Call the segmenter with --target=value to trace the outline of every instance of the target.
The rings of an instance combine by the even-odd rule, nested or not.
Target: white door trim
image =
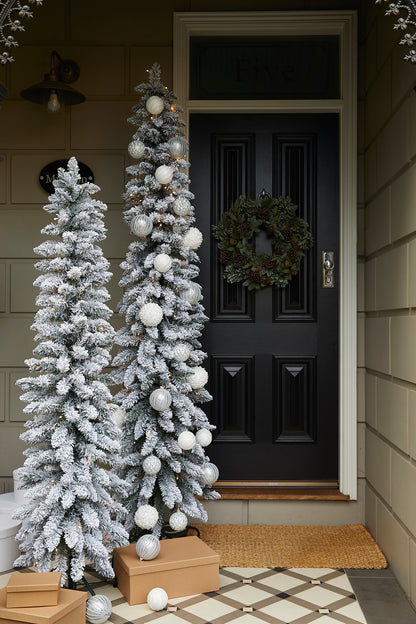
[[[356,117],[357,101],[356,87],[357,79],[356,59],[357,41],[357,17],[355,11],[287,11],[281,12],[214,12],[174,13],[173,86],[180,105],[184,108],[184,120],[188,123],[190,113],[205,112],[338,112],[340,119],[340,256],[339,260],[340,306],[339,418],[340,428],[339,457],[340,491],[355,500],[357,496],[357,342],[356,263],[357,209],[356,199],[357,171]],[[340,39],[341,94],[340,100],[259,100],[205,101],[189,99],[189,41],[191,36],[212,36],[239,35],[266,36],[279,35],[338,35]]]

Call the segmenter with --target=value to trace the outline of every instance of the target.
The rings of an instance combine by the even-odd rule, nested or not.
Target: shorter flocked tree
[[[129,542],[121,521],[125,510],[118,500],[125,495],[125,484],[114,472],[118,460],[120,431],[113,419],[115,406],[108,388],[101,379],[103,369],[109,362],[115,332],[108,321],[112,313],[105,302],[110,298],[105,285],[110,280],[109,265],[97,243],[105,238],[103,215],[106,205],[90,197],[100,189],[92,183],[81,184],[77,160],[71,157],[66,170],[60,168],[54,184],[55,190],[44,209],[55,218],[41,233],[54,237],[35,248],[35,252],[44,258],[34,265],[42,273],[33,284],[41,289],[37,299],[38,310],[32,326],[38,344],[34,349],[34,357],[25,361],[33,375],[16,382],[26,391],[21,397],[27,404],[23,411],[33,416],[21,437],[29,446],[25,451],[26,459],[20,473],[22,488],[26,490],[27,503],[16,513],[23,524],[17,536],[23,554],[15,561],[16,566],[36,566],[39,571],[55,570],[62,572],[62,582],[74,583],[82,579],[87,561],[100,574],[107,578],[115,576],[108,557],[114,549]]]

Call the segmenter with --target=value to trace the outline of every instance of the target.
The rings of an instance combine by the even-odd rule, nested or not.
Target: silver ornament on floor
[[[154,588],[148,593],[147,598],[147,603],[150,608],[154,611],[159,611],[163,610],[166,606],[168,602],[168,596],[165,590],[161,588]]]
[[[211,432],[207,429],[203,428],[196,432],[196,441],[200,446],[205,447],[212,443],[212,436]]]
[[[107,596],[101,594],[99,595],[97,594],[88,599],[86,603],[86,617],[87,621],[91,624],[103,624],[108,620],[111,615],[112,611],[112,606],[111,602]]]
[[[143,305],[139,312],[139,317],[141,321],[145,326],[150,327],[154,327],[158,325],[162,321],[163,317],[163,309],[157,304],[151,302]]]
[[[141,536],[136,544],[136,552],[140,560],[151,560],[155,559],[158,555],[160,551],[160,541],[156,536],[149,534]]]
[[[195,436],[192,432],[188,431],[183,431],[179,436],[177,441],[179,446],[182,450],[191,450],[195,445],[196,440]]]
[[[136,159],[140,159],[144,157],[145,151],[145,146],[143,142],[139,140],[134,140],[129,143],[128,148],[128,152],[131,157]]]
[[[181,216],[186,216],[190,213],[191,209],[191,203],[186,197],[180,196],[173,201],[173,211],[176,215]]]
[[[205,462],[202,467],[202,471],[203,475],[206,485],[210,486],[218,480],[219,476],[219,471],[216,465],[210,462]]]
[[[163,185],[168,184],[172,181],[174,170],[173,168],[165,165],[161,165],[156,169],[155,173],[155,177],[158,183]]]
[[[183,512],[177,511],[170,516],[169,520],[169,524],[171,528],[175,531],[182,531],[186,528],[188,524],[188,520],[186,515]]]
[[[163,388],[158,388],[152,392],[149,398],[149,401],[152,408],[158,411],[162,411],[167,409],[171,406],[172,398],[170,392]]]
[[[160,459],[156,456],[152,455],[146,457],[143,461],[143,468],[144,472],[148,475],[154,475],[158,473],[160,471],[161,467],[161,463]]]
[[[149,216],[145,215],[137,215],[131,220],[130,226],[131,232],[135,235],[140,237],[144,237],[151,233],[153,229],[153,221]]]
[[[190,354],[190,350],[187,346],[187,345],[183,343],[179,343],[173,348],[172,353],[174,359],[179,362],[184,362],[189,358]]]
[[[164,103],[162,99],[158,96],[152,96],[147,99],[146,104],[146,108],[148,112],[154,115],[157,115],[161,113],[164,109]]]
[[[157,524],[159,517],[158,511],[152,506],[148,505],[144,505],[139,507],[135,513],[134,518],[136,525],[140,528],[147,530],[153,529],[156,524]]]
[[[196,304],[202,297],[202,293],[200,285],[194,282],[190,282],[187,288],[180,292],[180,296],[185,300],[192,305]]]
[[[180,136],[172,137],[168,142],[168,150],[170,154],[173,158],[180,158],[186,154],[188,146],[187,140]]]
[[[162,253],[157,255],[156,255],[153,262],[154,268],[161,273],[164,273],[168,271],[172,266],[172,260],[168,254]]]

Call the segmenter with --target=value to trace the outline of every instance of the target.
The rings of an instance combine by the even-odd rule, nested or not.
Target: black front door
[[[210,459],[220,467],[220,480],[301,481],[338,480],[338,292],[336,272],[334,288],[322,287],[322,251],[334,251],[335,266],[339,255],[338,126],[338,115],[331,114],[193,114],[190,123],[191,189],[195,194],[197,224],[205,238],[200,250],[201,274],[205,308],[209,318],[203,338],[203,346],[210,356],[210,390],[215,399],[207,407],[211,422],[217,426],[214,443],[209,450]],[[285,289],[267,287],[251,293],[239,284],[228,285],[224,280],[211,227],[241,194],[254,199],[264,189],[274,196],[289,196],[299,208],[299,215],[308,222],[314,238],[313,247],[303,261],[299,273]],[[268,238],[260,234],[255,247],[267,252]]]

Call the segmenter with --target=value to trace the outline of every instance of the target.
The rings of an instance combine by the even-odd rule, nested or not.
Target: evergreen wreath
[[[232,204],[230,209],[223,214],[218,224],[212,227],[220,252],[220,260],[225,266],[224,277],[229,283],[242,282],[249,290],[258,289],[271,285],[285,287],[294,275],[298,273],[302,257],[312,244],[312,237],[306,221],[296,216],[297,206],[287,197],[273,198],[262,194],[258,199],[249,199],[242,196]],[[273,254],[269,255],[264,253],[258,254],[254,252],[253,237],[263,229],[271,239]]]

